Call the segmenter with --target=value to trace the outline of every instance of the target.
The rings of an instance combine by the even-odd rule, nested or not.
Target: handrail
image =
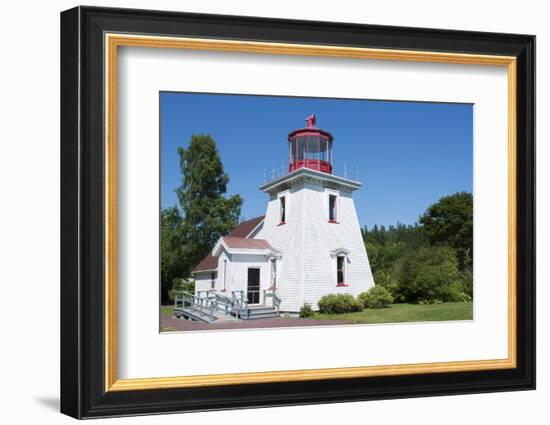
[[[237,311],[236,313],[237,317],[242,317],[243,315],[242,311],[244,311],[246,319],[250,318],[249,317],[249,310],[248,302],[244,294],[244,290],[235,290],[237,291],[232,291],[232,299],[236,307]],[[240,296],[238,298],[236,295],[237,292]]]
[[[214,293],[214,297],[216,305],[215,309],[218,309],[219,305],[222,304],[224,309],[225,314],[227,315],[230,310],[233,310],[233,304],[231,300],[227,297],[219,294],[218,293]]]
[[[280,312],[280,306],[282,301],[281,298],[274,293],[272,293],[273,301],[273,303],[276,309],[278,315]]]
[[[175,298],[174,309],[183,309],[187,306],[190,306],[192,309],[197,310],[200,316],[207,316],[211,319],[215,320],[217,317],[213,315],[213,311],[216,306],[214,300],[209,297],[200,297],[200,290],[197,295],[184,291],[180,291],[175,294]]]
[[[272,306],[276,309],[278,315],[280,311],[280,306],[282,301],[280,297],[272,290],[272,292],[266,292],[266,290],[264,290],[264,306],[267,297],[271,297],[272,299]]]
[[[182,309],[188,306],[197,311],[200,316],[207,316],[211,319],[215,319],[214,311],[223,311],[226,315],[231,314],[238,318],[249,319],[251,311],[245,291],[241,290],[235,290],[231,292],[231,297],[208,291],[198,291],[196,295],[185,291],[178,291],[175,295],[174,309]],[[263,305],[266,305],[266,301],[267,297],[271,297],[273,306],[278,314],[280,313],[281,298],[274,292],[268,292],[263,288]],[[206,293],[206,296],[201,296],[202,293]]]
[[[277,308],[276,309],[278,315],[280,311],[280,306],[282,301],[280,297],[274,292],[270,292],[272,293],[266,293],[265,296],[267,297],[271,297],[273,306],[273,307]]]

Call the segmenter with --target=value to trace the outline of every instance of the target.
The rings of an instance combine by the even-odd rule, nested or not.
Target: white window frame
[[[290,192],[287,190],[280,192],[277,195],[277,199],[279,211],[278,221],[278,225],[281,225],[286,224],[289,216]],[[281,198],[284,198],[285,208],[285,213],[284,222],[282,219],[282,203]]]
[[[329,223],[340,223],[340,192],[332,189],[325,189],[327,194],[326,202],[327,208],[326,216]],[[330,218],[330,202],[331,196],[335,196],[335,202],[334,206],[335,214],[335,218],[333,219]]]
[[[346,281],[345,283],[346,277],[346,268],[347,256],[344,254],[339,254],[337,255],[336,256],[336,281],[337,286],[347,286]],[[340,283],[339,279],[339,275],[340,271],[338,267],[338,263],[340,258],[342,259],[342,280]]]
[[[286,197],[287,196],[282,196],[280,197],[279,198],[279,223],[284,224],[282,223],[286,223],[287,208]]]
[[[217,271],[212,271],[210,275],[210,289],[212,290],[216,289]]]
[[[329,206],[328,211],[329,221],[332,222],[338,222],[338,196],[334,194],[329,193],[328,198],[329,196]],[[332,219],[331,216],[332,209],[331,207],[331,199],[334,199],[334,213]]]

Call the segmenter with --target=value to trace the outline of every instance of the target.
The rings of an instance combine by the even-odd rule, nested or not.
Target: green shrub
[[[320,313],[335,314],[362,311],[363,307],[362,303],[351,295],[349,294],[331,294],[322,297],[318,303]]]
[[[373,273],[374,282],[376,287],[381,287],[386,289],[390,294],[393,298],[393,302],[403,302],[399,298],[399,283],[397,277],[395,277],[399,275],[399,268],[402,261],[398,258],[394,263],[391,270],[388,271],[382,270],[377,271]]]
[[[472,296],[468,292],[463,281],[458,281],[449,285],[449,291],[447,301],[452,302],[472,302]]]
[[[305,303],[301,308],[299,313],[299,317],[302,318],[307,318],[313,316],[314,314],[312,307],[307,303]]]
[[[367,291],[360,294],[358,298],[363,304],[365,308],[385,308],[392,304],[394,300],[390,292],[385,288],[381,286],[374,286]]]
[[[447,302],[452,301],[457,293],[456,286],[461,284],[461,275],[459,271],[457,258],[454,250],[446,246],[436,246],[432,247],[423,247],[407,255],[403,260],[399,276],[398,299],[409,303],[424,303]]]

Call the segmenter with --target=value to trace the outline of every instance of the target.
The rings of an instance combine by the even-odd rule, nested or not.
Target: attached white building
[[[234,293],[244,294],[249,305],[264,304],[273,292],[281,300],[280,311],[295,313],[305,304],[310,304],[316,311],[318,300],[324,295],[336,293],[348,293],[356,296],[374,285],[373,279],[353,199],[352,192],[360,188],[362,183],[332,174],[332,150],[333,138],[330,133],[314,127],[316,117],[310,116],[307,120],[308,126],[290,133],[288,137],[289,145],[289,173],[260,187],[269,197],[266,215],[241,223],[228,236],[220,238],[210,254],[193,271],[196,281],[195,294],[214,293],[230,297]]]

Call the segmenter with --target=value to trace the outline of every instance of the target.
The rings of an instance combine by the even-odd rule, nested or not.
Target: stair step
[[[272,307],[266,306],[268,307],[250,307],[249,310],[251,314],[256,313],[261,313],[272,312],[276,312],[276,309]]]
[[[279,317],[279,314],[278,314],[274,311],[270,312],[268,312],[260,313],[253,314],[251,313],[248,317],[249,320],[256,319],[270,318]],[[243,318],[247,317],[243,315]]]
[[[252,312],[251,310],[248,316],[249,319],[263,319],[269,317],[279,317],[279,316],[275,310],[270,310],[272,311]],[[244,313],[243,314],[243,318],[245,318],[246,317]]]

